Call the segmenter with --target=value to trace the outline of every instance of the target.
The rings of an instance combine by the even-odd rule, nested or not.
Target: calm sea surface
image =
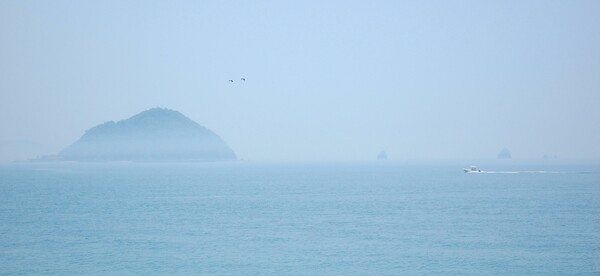
[[[276,274],[326,275],[496,274],[507,275],[600,274],[600,168],[592,166],[497,168],[496,173],[464,174],[460,166],[409,166],[397,164],[259,164],[242,162],[227,164],[39,164],[0,166],[0,274]]]

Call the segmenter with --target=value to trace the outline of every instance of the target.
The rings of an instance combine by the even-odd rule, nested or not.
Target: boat
[[[471,166],[471,167],[467,169],[468,168],[464,168],[463,171],[466,173],[478,173],[483,172],[475,166]]]

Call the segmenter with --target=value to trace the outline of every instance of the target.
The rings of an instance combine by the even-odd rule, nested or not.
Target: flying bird
[[[242,82],[243,81],[247,80],[245,78],[241,78]]]
[[[234,81],[230,79],[231,80],[227,80],[230,82],[234,82]]]

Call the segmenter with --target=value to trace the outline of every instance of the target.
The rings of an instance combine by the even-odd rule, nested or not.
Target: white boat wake
[[[481,170],[479,169],[475,166],[471,166],[469,169],[465,168],[462,170],[466,173],[473,174],[518,174],[522,173],[533,174],[538,174],[557,173],[565,173],[567,172],[553,171],[547,171],[543,170],[535,171],[493,171]]]

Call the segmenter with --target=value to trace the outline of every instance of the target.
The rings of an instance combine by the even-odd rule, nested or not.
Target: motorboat
[[[475,166],[471,166],[470,168],[465,168],[462,170],[466,173],[478,173],[483,172]]]

